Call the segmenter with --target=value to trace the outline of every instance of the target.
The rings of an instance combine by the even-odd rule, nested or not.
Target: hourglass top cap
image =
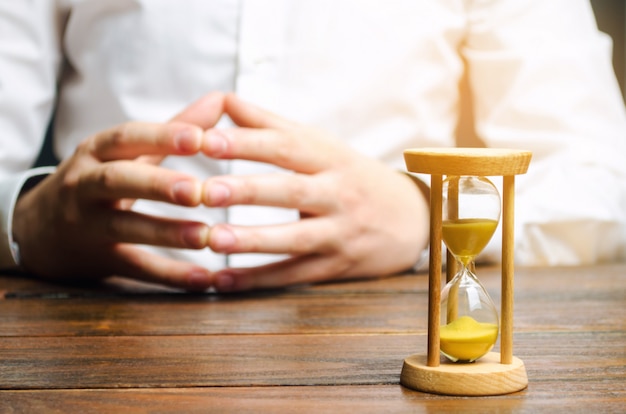
[[[422,148],[408,149],[403,152],[408,172],[443,175],[506,176],[522,174],[526,173],[532,156],[531,151],[513,149],[491,148]]]

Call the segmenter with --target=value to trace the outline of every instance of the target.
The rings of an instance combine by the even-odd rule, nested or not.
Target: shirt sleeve
[[[15,1],[0,0],[0,263],[0,268],[15,266],[15,257],[12,251],[11,224],[14,204],[25,181],[32,176],[49,173],[51,169],[29,171],[35,160],[41,147],[50,118],[55,99],[56,82],[61,59],[59,46],[61,19],[55,2],[47,0]]]
[[[25,183],[30,179],[38,176],[50,174],[54,172],[56,167],[51,166],[35,168],[0,178],[0,203],[3,207],[0,213],[0,269],[16,268],[20,264],[19,253],[19,249],[13,240],[12,229],[13,213],[15,204]]]
[[[623,103],[611,64],[611,43],[609,37],[598,31],[589,3],[583,0],[555,0],[503,1],[475,1],[476,8],[471,9],[468,39],[461,51],[468,63],[469,77],[473,98],[476,131],[487,146],[525,149],[533,151],[533,158],[527,174],[516,177],[516,205],[515,209],[516,261],[528,265],[557,265],[582,264],[626,258],[626,151],[626,117]],[[495,255],[500,240],[496,237],[486,253]]]

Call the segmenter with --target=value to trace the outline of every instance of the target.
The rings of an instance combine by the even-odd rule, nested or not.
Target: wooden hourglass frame
[[[426,355],[420,354],[411,355],[404,360],[401,376],[401,385],[420,391],[439,394],[471,396],[498,395],[519,391],[527,387],[528,381],[523,362],[512,355],[512,341],[514,252],[513,239],[515,175],[526,173],[531,157],[529,151],[489,148],[423,148],[405,150],[404,157],[408,172],[427,174],[431,176],[428,329],[428,347]],[[502,264],[501,297],[500,353],[490,352],[473,363],[440,362],[440,313],[442,258],[442,190],[443,176],[503,176],[502,199]],[[450,280],[456,267],[454,259],[448,250],[447,257],[447,279]]]

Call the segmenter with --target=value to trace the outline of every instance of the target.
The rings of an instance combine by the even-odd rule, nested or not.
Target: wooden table
[[[412,275],[241,295],[192,295],[115,282],[102,286],[70,287],[10,276],[0,276],[0,413],[45,412],[401,412],[626,412],[626,263],[588,267],[556,268],[521,268],[516,270],[514,355],[525,361],[530,387],[518,393],[494,397],[452,397],[426,394],[406,389],[398,383],[404,357],[426,351],[427,276]],[[479,269],[479,276],[495,301],[499,300],[499,271],[494,268]]]

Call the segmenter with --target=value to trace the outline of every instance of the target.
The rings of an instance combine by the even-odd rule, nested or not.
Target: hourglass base
[[[412,355],[405,359],[401,374],[401,384],[405,387],[424,392],[448,395],[471,396],[482,396],[508,394],[524,389],[529,385],[524,364],[520,359],[513,357],[511,364],[500,364],[500,353],[490,352],[475,362],[471,363],[460,363],[443,362],[437,367],[429,367],[426,363],[427,359],[425,355]]]

